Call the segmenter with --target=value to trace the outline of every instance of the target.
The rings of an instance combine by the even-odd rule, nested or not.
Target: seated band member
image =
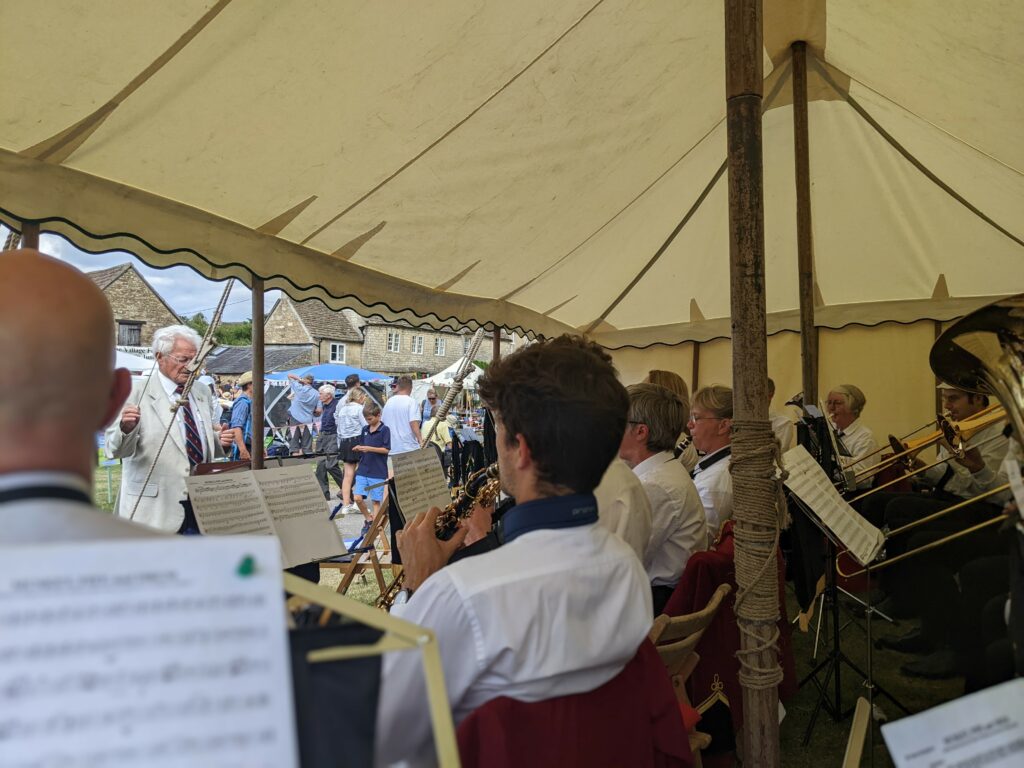
[[[693,481],[672,452],[676,438],[681,431],[684,408],[678,397],[666,388],[651,384],[637,384],[629,387],[629,416],[619,450],[619,456],[633,469],[648,496],[651,508],[651,537],[644,556],[644,563],[651,585],[655,615],[659,614],[671,595],[691,554],[707,549],[708,537],[705,513]]]
[[[627,420],[628,398],[606,353],[592,343],[565,336],[528,346],[492,364],[481,379],[478,392],[493,412],[502,488],[518,502],[502,519],[505,544],[497,549],[444,566],[468,534],[465,526],[447,543],[435,538],[436,508],[411,520],[398,537],[408,592],[399,593],[392,614],[429,628],[437,635],[447,690],[456,725],[480,705],[502,695],[529,702],[590,691],[613,679],[635,655],[651,624],[651,603],[646,575],[636,555],[623,541],[600,526],[593,491],[614,454]],[[417,764],[432,761],[433,750],[422,665],[417,653],[385,654],[378,714],[377,760],[384,765],[404,760]]]
[[[654,369],[650,370],[644,382],[665,387],[677,395],[680,399],[684,406],[684,426],[678,438],[673,452],[688,472],[692,473],[699,457],[688,430],[687,424],[689,419],[690,403],[689,391],[686,384],[680,376],[674,372]]]
[[[617,457],[611,461],[594,493],[598,503],[599,524],[616,534],[632,548],[639,559],[643,560],[651,538],[652,526],[652,515],[650,502],[641,482],[627,464]]]
[[[829,420],[835,428],[837,440],[850,453],[849,457],[839,456],[843,468],[858,473],[878,463],[880,454],[875,453],[862,461],[854,461],[857,457],[865,456],[876,451],[878,445],[870,429],[859,420],[867,399],[859,388],[851,384],[843,384],[835,387],[829,392],[826,404]],[[858,487],[870,487],[872,480],[869,476],[857,482]]]
[[[94,508],[90,500],[96,452],[96,433],[117,417],[132,385],[128,370],[114,368],[114,320],[108,300],[91,279],[69,265],[33,250],[17,250],[0,253],[0,390],[4,393],[0,400],[0,546],[77,540],[154,536],[156,532]],[[60,354],[40,353],[60,349]]]
[[[731,451],[731,434],[733,411],[733,394],[731,388],[720,385],[712,385],[701,389],[695,394],[689,426],[697,450],[703,454],[694,470],[693,478],[707,517],[709,534],[713,539],[717,537],[722,525],[732,516],[732,482],[729,466]]]

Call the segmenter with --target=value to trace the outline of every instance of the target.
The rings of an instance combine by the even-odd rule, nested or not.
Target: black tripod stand
[[[805,732],[802,745],[808,745],[822,707],[837,723],[848,716],[855,710],[852,705],[844,709],[842,700],[841,669],[844,664],[863,680],[872,714],[874,710],[874,697],[876,693],[885,697],[906,714],[911,714],[909,710],[886,690],[874,682],[872,664],[873,649],[871,631],[873,613],[877,612],[868,601],[865,606],[868,669],[867,674],[843,652],[841,645],[840,588],[837,583],[836,560],[839,544],[829,529],[803,504],[797,500],[809,518],[822,532],[826,539],[825,586],[823,592],[823,613],[827,611],[828,617],[823,619],[831,622],[831,645],[824,658],[798,683],[801,688],[808,682],[812,682],[818,690],[818,698]]]

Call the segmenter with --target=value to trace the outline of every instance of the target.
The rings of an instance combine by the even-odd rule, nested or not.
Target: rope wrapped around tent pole
[[[171,405],[171,417],[141,487],[144,488],[148,485],[171,430],[177,426],[175,418],[180,407],[188,402],[188,397],[191,389],[198,376],[206,357],[212,349],[213,334],[220,323],[234,280],[228,279],[224,292],[212,316],[203,338],[195,359],[190,364],[189,376],[182,386],[183,390],[176,401]],[[133,520],[143,496],[140,494],[136,499],[128,519]],[[143,388],[143,393],[155,371],[155,363]]]
[[[776,593],[768,579],[775,579],[780,529],[789,524],[782,481],[788,476],[782,465],[780,446],[768,421],[734,421],[731,445],[730,471],[734,478],[734,507],[745,509],[745,514],[735,518],[734,533],[737,544],[735,548],[735,570],[738,589],[734,609],[738,618],[747,620],[738,622],[740,631],[756,641],[753,646],[738,652],[740,667],[739,678],[742,685],[752,689],[768,689],[780,684],[784,675],[778,662],[767,668],[754,663],[761,652],[776,648],[779,636],[777,624],[779,611]],[[769,631],[761,634],[751,631],[746,624],[751,622],[761,625]],[[745,482],[735,482],[739,476],[745,477]]]
[[[444,399],[433,415],[434,420],[429,431],[421,436],[420,449],[424,448],[428,443],[441,422],[447,415],[456,398],[463,388],[463,381],[473,369],[473,361],[483,340],[484,332],[482,326],[476,332],[463,358],[462,362]]]

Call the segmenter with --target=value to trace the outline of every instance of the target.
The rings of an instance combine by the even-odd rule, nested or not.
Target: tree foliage
[[[222,322],[214,334],[217,344],[233,346],[247,346],[252,344],[252,323],[250,319],[239,322]],[[184,323],[201,335],[205,334],[209,326],[209,322],[201,312],[189,317],[184,318]]]

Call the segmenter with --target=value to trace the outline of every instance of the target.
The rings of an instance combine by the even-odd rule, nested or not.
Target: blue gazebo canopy
[[[362,381],[371,381],[389,379],[387,375],[363,369],[336,363],[326,363],[317,365],[302,367],[287,371],[280,371],[266,374],[266,380],[279,380],[286,379],[289,373],[299,376],[310,374],[318,381],[335,382],[343,382],[346,377],[352,374],[358,374]]]

